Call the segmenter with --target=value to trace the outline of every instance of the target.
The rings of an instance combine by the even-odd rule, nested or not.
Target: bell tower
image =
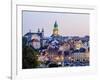
[[[53,34],[54,36],[58,36],[58,25],[56,20],[54,24]]]

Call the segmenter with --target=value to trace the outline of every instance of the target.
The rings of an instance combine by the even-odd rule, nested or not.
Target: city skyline
[[[23,35],[30,31],[31,29],[31,32],[36,32],[38,31],[38,27],[41,31],[43,27],[44,31],[44,36],[51,36],[53,32],[52,32],[53,30],[55,21],[57,21],[59,32],[60,35],[67,36],[82,36],[89,35],[89,15],[87,14],[83,14],[67,13],[62,13],[46,12],[41,12],[27,11],[23,11],[23,15],[22,13],[23,19],[23,24],[22,22],[23,26]]]

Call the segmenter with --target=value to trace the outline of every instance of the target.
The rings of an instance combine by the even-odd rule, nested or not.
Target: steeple
[[[56,22],[55,20],[54,27],[54,28],[58,28],[57,20]]]
[[[42,28],[42,32],[44,32],[44,28]]]
[[[44,37],[44,28],[42,28],[41,33],[42,33],[42,37]]]
[[[40,29],[38,27],[38,33],[40,33]]]
[[[54,24],[53,34],[54,36],[58,36],[58,25],[56,20]]]

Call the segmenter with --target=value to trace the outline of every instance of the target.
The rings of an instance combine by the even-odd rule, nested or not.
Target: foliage
[[[38,60],[37,54],[39,54],[38,50],[36,50],[31,46],[26,45],[26,41],[27,41],[25,38],[25,36],[22,41],[23,42],[22,47],[22,68],[25,69],[29,68],[27,69],[32,68],[36,68],[39,64],[37,58]]]

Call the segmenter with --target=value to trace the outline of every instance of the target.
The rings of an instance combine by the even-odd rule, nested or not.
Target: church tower
[[[58,36],[58,25],[56,21],[55,21],[54,25],[53,34],[54,36]]]
[[[44,28],[42,28],[41,34],[42,32],[42,37],[44,37]]]
[[[38,27],[38,33],[40,33],[40,29]]]

